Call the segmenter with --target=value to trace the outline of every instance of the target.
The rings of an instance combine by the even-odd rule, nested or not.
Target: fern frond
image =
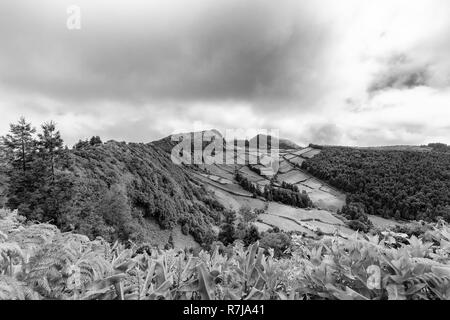
[[[40,298],[38,293],[37,293],[30,288],[26,286],[26,284],[15,279],[11,277],[5,276],[0,275],[0,300],[37,300]]]

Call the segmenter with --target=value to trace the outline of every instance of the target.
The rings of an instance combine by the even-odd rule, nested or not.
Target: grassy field
[[[390,219],[386,219],[379,216],[369,215],[368,216],[369,219],[375,226],[383,228],[397,225],[401,225],[405,223],[397,221]]]
[[[315,205],[319,208],[334,211],[334,212],[342,208],[345,203],[345,195],[334,189],[329,187],[328,185],[305,172],[298,170],[292,170],[286,173],[279,173],[277,176],[277,182],[284,182],[296,185],[300,191],[306,191]]]
[[[322,187],[323,183],[322,183],[316,179],[312,178],[305,181],[301,183],[313,189],[320,189]]]
[[[263,231],[267,229],[267,225],[275,226],[286,232],[293,231],[304,232],[311,236],[315,235],[318,230],[328,234],[333,234],[337,232],[344,235],[349,235],[353,233],[353,231],[347,227],[343,221],[337,218],[330,211],[314,209],[310,210],[295,208],[285,205],[273,202],[270,202],[266,213],[259,216],[258,219],[264,224],[256,224],[260,231]]]
[[[322,191],[319,189],[315,189],[311,191],[307,191],[309,196],[313,202],[318,208],[323,209],[330,210],[336,212],[337,210],[342,208],[345,204],[345,195],[339,196],[339,197],[327,192]]]
[[[315,236],[314,232],[304,227],[293,221],[279,217],[267,214],[263,214],[257,218],[266,224],[267,224],[271,226],[275,226],[279,228],[281,230],[287,232],[292,231],[305,233],[310,236]],[[264,230],[259,230],[262,231]]]
[[[215,182],[219,183],[223,185],[226,185],[233,184],[233,181],[219,176],[208,174],[203,174],[201,175]]]
[[[294,158],[289,160],[293,165],[301,166],[304,161],[306,161],[306,159],[299,157]]]
[[[224,167],[225,166],[211,165],[203,165],[202,168],[206,169],[208,173],[221,177],[225,179],[232,180],[234,179],[234,175],[233,173],[234,169],[233,167],[229,167],[227,171]]]
[[[248,207],[254,209],[263,209],[265,205],[265,202],[259,199],[254,199],[256,198],[238,196],[221,189],[219,189],[209,184],[206,189],[213,191],[218,200],[225,208],[234,210],[234,211],[238,212],[241,207]]]
[[[280,161],[279,172],[280,173],[285,173],[293,169],[294,167],[287,161]]]
[[[313,149],[307,152],[302,154],[303,159],[304,158],[308,158],[308,159],[313,157],[320,153],[322,151],[317,149]]]
[[[253,171],[249,168],[245,166],[238,171],[242,174],[250,181],[253,182],[257,182],[262,180],[266,180],[264,177],[259,175]]]
[[[281,182],[285,182],[291,184],[295,184],[310,179],[311,177],[310,175],[297,170],[293,170],[286,173],[277,175],[277,179],[281,184]]]
[[[289,206],[278,203],[271,202],[268,207],[268,214],[288,217],[300,220],[308,220],[313,219],[320,220],[324,222],[339,225],[345,225],[342,221],[334,216],[331,212],[324,210],[312,209],[310,210],[298,208],[294,208]]]
[[[297,155],[293,154],[286,154],[288,155],[284,155],[283,158],[289,160],[297,157]]]
[[[293,154],[299,156],[303,155],[303,154],[308,152],[312,150],[312,148],[308,147],[294,152],[293,153]]]
[[[338,190],[315,178],[308,173],[294,168],[292,163],[300,163],[307,158],[318,154],[321,150],[306,148],[292,153],[287,153],[281,156],[288,160],[280,160],[280,169],[276,177],[278,183],[284,182],[296,185],[300,191],[306,191],[313,202],[316,208],[311,210],[296,208],[274,202],[267,202],[249,197],[250,195],[234,182],[234,173],[236,169],[248,179],[262,187],[270,182],[259,175],[246,166],[238,165],[216,165],[207,167],[210,176],[203,175],[203,179],[210,181],[208,188],[214,192],[219,202],[227,208],[238,212],[240,208],[247,207],[254,209],[262,209],[268,204],[266,213],[259,216],[260,222],[256,224],[260,231],[265,231],[273,225],[285,231],[295,231],[306,232],[312,235],[317,228],[324,233],[331,234],[337,231],[347,236],[353,232],[339,219],[332,215],[345,205],[345,195]],[[376,226],[385,227],[400,223],[375,216],[368,217]],[[242,151],[238,156],[243,158],[247,155]]]

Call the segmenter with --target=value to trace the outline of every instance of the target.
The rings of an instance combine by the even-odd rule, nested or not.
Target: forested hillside
[[[369,214],[413,220],[436,220],[439,216],[450,222],[450,154],[432,151],[428,152],[403,151],[395,150],[377,150],[340,147],[325,147],[320,154],[304,162],[302,167],[317,177],[328,181],[331,185],[348,193],[347,203],[362,203]]]
[[[191,184],[188,177],[180,166],[173,165],[167,154],[151,145],[141,144],[128,144],[111,141],[104,144],[75,150],[70,155],[71,163],[70,170],[75,178],[74,188],[76,197],[72,197],[70,207],[76,212],[71,212],[68,216],[73,217],[78,221],[85,221],[87,211],[90,219],[101,218],[108,224],[128,226],[129,230],[123,230],[122,238],[126,238],[139,230],[140,234],[145,234],[145,230],[140,230],[140,218],[153,218],[159,223],[161,227],[169,229],[178,224],[182,225],[184,230],[191,233],[200,243],[211,242],[213,238],[210,225],[220,223],[219,211],[223,208],[213,206],[205,191]],[[208,200],[207,204],[201,200]]]
[[[142,241],[146,239],[145,223],[149,219],[156,222],[163,228],[170,229],[177,224],[181,225],[183,233],[193,235],[198,243],[208,245],[216,238],[210,225],[220,224],[220,212],[224,209],[210,197],[206,191],[191,183],[183,168],[172,163],[168,154],[150,144],[121,143],[112,141],[103,144],[99,137],[94,137],[89,141],[81,141],[72,149],[64,148],[62,140],[53,123],[43,124],[41,133],[36,134],[36,130],[22,118],[19,123],[11,125],[10,133],[4,139],[5,144],[4,151],[11,155],[8,159],[10,166],[7,172],[10,182],[6,191],[8,200],[6,206],[11,209],[18,209],[20,213],[31,220],[54,223],[63,230],[72,230],[87,235],[92,239],[99,236],[109,240],[121,239],[125,240]]]

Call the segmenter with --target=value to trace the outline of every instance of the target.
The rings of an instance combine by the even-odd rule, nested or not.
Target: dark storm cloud
[[[2,43],[0,59],[9,63],[0,65],[0,80],[4,86],[21,91],[37,93],[64,101],[87,102],[98,100],[121,101],[136,105],[151,101],[211,101],[234,100],[252,103],[266,102],[280,103],[280,107],[294,99],[310,102],[316,98],[320,90],[320,84],[312,85],[314,72],[320,71],[322,55],[329,39],[329,30],[317,27],[317,22],[307,13],[293,16],[290,11],[296,9],[290,1],[285,4],[274,4],[270,1],[219,1],[200,10],[186,11],[186,15],[169,14],[166,21],[158,20],[152,8],[143,7],[141,14],[126,11],[119,13],[107,7],[101,9],[80,5],[82,12],[82,31],[66,31],[64,1],[53,10],[31,11],[20,2],[16,5],[8,4],[4,11],[8,17],[1,23],[0,36]]]
[[[448,132],[432,129],[445,125],[449,115],[448,100],[450,95],[449,22],[450,6],[448,0],[379,0],[376,4],[371,0],[247,0],[1,0],[0,9],[0,134],[7,132],[9,123],[15,121],[22,115],[27,116],[35,125],[52,119],[59,123],[65,139],[71,144],[87,135],[101,135],[104,140],[148,141],[160,138],[177,130],[197,126],[203,128],[279,128],[282,135],[302,143],[343,144],[357,142],[362,145],[394,140],[415,142],[425,138],[416,134],[414,126],[408,129],[408,125],[423,122],[426,128],[420,131],[436,140],[447,138]],[[66,29],[67,7],[75,4],[81,8],[82,30],[70,31]],[[371,126],[379,129],[374,133],[370,131]],[[423,105],[430,106],[424,113]],[[403,130],[390,130],[397,126]]]
[[[384,69],[377,74],[367,89],[368,93],[373,94],[384,90],[395,89],[410,89],[421,86],[430,86],[429,82],[430,78],[428,69],[428,65],[418,65],[412,61],[410,61],[406,55],[402,54],[398,55],[395,55],[389,58],[385,64]]]
[[[327,123],[325,124],[312,124],[308,130],[309,136],[309,141],[319,144],[339,144],[339,142],[342,137],[343,133],[341,129],[337,125],[333,123]]]

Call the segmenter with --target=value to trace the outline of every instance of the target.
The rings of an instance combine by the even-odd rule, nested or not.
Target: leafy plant
[[[143,251],[141,246],[116,242],[112,244],[99,237],[93,240],[71,232],[62,232],[51,224],[25,224],[22,218],[15,212],[0,211],[0,299],[116,299],[121,300],[190,299],[224,299],[228,300],[285,299],[382,300],[450,299],[450,227],[443,222],[432,225],[431,243],[422,237],[404,235],[403,242],[397,242],[398,234],[388,231],[374,235],[355,234],[351,237],[329,236],[316,240],[293,235],[289,257],[275,258],[273,249],[264,250],[257,242],[247,247],[240,241],[235,242],[230,252],[223,253],[217,245],[211,252],[201,251],[196,257],[188,251],[164,250],[149,248]]]

